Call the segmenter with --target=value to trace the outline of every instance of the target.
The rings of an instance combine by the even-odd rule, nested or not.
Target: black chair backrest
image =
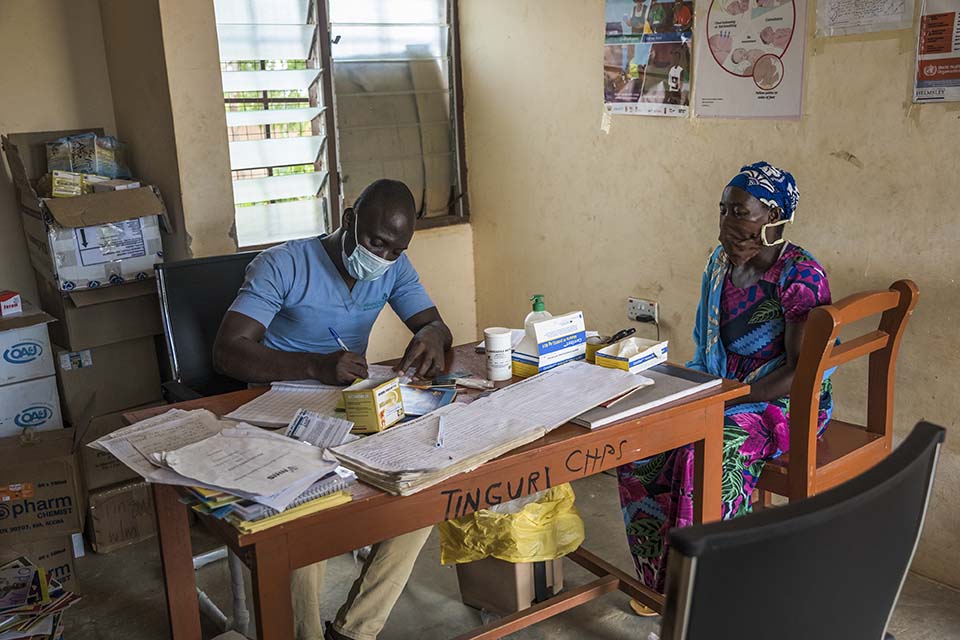
[[[860,476],[818,496],[730,521],[670,530],[671,550],[668,566],[666,602],[661,640],[713,640],[754,636],[793,640],[820,638],[882,640],[920,536],[939,451],[945,433],[942,428],[922,421],[888,458]]]
[[[243,282],[247,265],[260,252],[245,252],[235,254],[157,264],[156,271],[165,334],[173,378],[205,397],[246,387],[244,383],[216,373],[213,368],[212,355],[213,346],[221,321]]]

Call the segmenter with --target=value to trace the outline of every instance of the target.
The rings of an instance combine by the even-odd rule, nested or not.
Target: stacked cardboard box
[[[78,539],[83,526],[84,500],[75,453],[77,441],[75,429],[60,429],[34,433],[31,438],[13,437],[0,439],[0,556],[26,555],[48,570],[70,590],[76,591],[73,558],[82,555],[82,539]]]
[[[57,394],[52,351],[47,326],[55,318],[26,304],[21,312],[0,317],[0,438],[19,436],[27,432],[44,431],[62,428],[61,410]]]
[[[47,174],[45,143],[75,132],[47,132],[3,137],[3,146],[15,184],[31,262],[36,273],[41,307],[57,321],[50,328],[52,359],[65,422],[76,430],[78,443],[85,443],[121,426],[123,412],[162,400],[156,337],[163,332],[153,265],[162,261],[161,229],[166,227],[164,206],[157,190],[149,186],[82,194],[73,197],[43,198],[38,193],[41,177]],[[129,514],[142,512],[144,489],[131,486],[132,474],[84,448],[78,455],[83,466],[82,494],[91,504],[100,506],[87,517],[101,534],[87,529],[97,551],[116,548],[124,542],[122,534],[109,533],[111,517],[118,531],[130,532],[129,540],[143,538],[149,528],[140,521],[136,527],[129,526]]]

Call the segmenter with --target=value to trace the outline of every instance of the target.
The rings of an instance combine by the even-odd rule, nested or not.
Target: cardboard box
[[[156,402],[148,405],[129,408],[118,412],[96,417],[80,428],[81,433],[77,452],[83,480],[83,487],[87,493],[102,488],[140,478],[137,474],[109,453],[92,448],[86,445],[124,426],[123,413],[156,406]]]
[[[19,437],[26,431],[37,432],[60,430],[64,426],[57,389],[56,376],[45,377],[9,385],[0,386],[0,438]]]
[[[571,361],[585,359],[586,349],[586,334],[583,313],[578,311],[550,318],[533,323],[533,336],[526,335],[514,350],[512,357],[513,375],[520,377],[529,377]]]
[[[79,474],[74,453],[76,432],[71,429],[59,429],[54,431],[37,433],[32,441],[24,442],[19,438],[0,439],[0,548],[10,544],[29,542],[56,536],[67,536],[82,531],[84,507],[82,496],[79,491]]]
[[[631,373],[637,373],[667,361],[668,354],[668,341],[660,341],[642,338],[630,337],[607,347],[596,352],[595,357],[595,363],[600,366],[625,370]],[[619,355],[624,348],[628,350],[628,355]]]
[[[382,431],[401,420],[405,415],[398,377],[387,380],[366,380],[355,384],[343,390],[343,398],[347,419],[355,423],[352,433],[373,433]]]
[[[121,179],[110,179],[96,182],[93,186],[93,192],[117,191],[140,188],[142,184],[138,181]]]
[[[159,300],[155,281],[151,280],[126,284],[122,286],[65,293],[61,292],[52,281],[38,276],[37,281],[41,307],[59,321],[49,326],[51,341],[72,351],[77,351],[138,338],[163,334],[163,330]]]
[[[136,406],[160,401],[163,397],[155,344],[152,336],[72,352],[55,344],[56,375],[67,422],[76,427],[82,424],[80,420],[92,398],[94,402],[91,415],[103,415]]]
[[[46,323],[55,321],[53,317],[27,304],[23,313],[0,318],[0,386],[53,375],[53,357]]]
[[[155,535],[155,514],[150,485],[143,480],[91,493],[89,500],[89,519],[87,533],[90,544],[96,553],[107,553],[131,544],[151,538]]]
[[[21,314],[23,311],[22,298],[18,292],[3,289],[0,293],[0,317],[17,314]]]
[[[77,592],[76,572],[74,562],[74,546],[71,536],[58,536],[50,538],[20,542],[5,546],[0,555],[0,562],[11,560],[24,555],[33,562],[45,569],[48,574],[60,582],[67,591]]]
[[[152,187],[88,194],[64,198],[40,198],[33,184],[47,171],[38,172],[38,146],[57,137],[59,133],[15,135],[3,138],[3,146],[19,196],[24,229],[31,261],[40,274],[54,281],[61,290],[92,289],[153,277],[153,264],[163,261],[161,228],[168,229],[165,209],[158,190]]]
[[[462,601],[468,606],[505,616],[530,607],[533,603],[536,597],[533,563],[511,563],[491,557],[475,562],[456,564],[457,574]],[[545,562],[547,593],[551,596],[562,591],[563,581],[562,558]]]

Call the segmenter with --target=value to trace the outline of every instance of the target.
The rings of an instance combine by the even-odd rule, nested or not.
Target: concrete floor
[[[169,637],[156,540],[150,540],[103,556],[90,553],[76,562],[84,600],[67,612],[67,640],[161,640]],[[481,613],[460,603],[455,569],[439,565],[439,542],[435,531],[419,558],[410,581],[379,638],[383,640],[428,640],[449,638],[481,624]],[[599,640],[643,640],[659,627],[659,619],[642,619],[629,612],[627,597],[617,592],[510,636],[513,640],[553,640],[589,638]],[[960,640],[960,593],[911,573],[889,629],[900,640]],[[615,479],[600,474],[575,483],[579,508],[586,524],[586,547],[621,568],[632,569],[619,514]],[[360,569],[349,555],[332,559],[328,564],[322,614],[326,620],[333,617]],[[229,609],[229,574],[224,560],[199,570],[199,585],[223,608]],[[564,564],[566,586],[584,584],[593,577],[569,561]],[[194,527],[194,547],[197,552],[214,546],[201,527]],[[205,620],[205,639],[218,634]]]

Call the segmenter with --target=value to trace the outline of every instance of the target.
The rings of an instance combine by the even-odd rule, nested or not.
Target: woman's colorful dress
[[[785,363],[785,332],[787,323],[803,323],[813,307],[832,303],[826,273],[811,255],[798,246],[787,244],[781,255],[756,284],[742,289],[733,284],[726,256],[718,246],[705,270],[695,340],[698,354],[687,366],[749,383],[766,375]],[[620,497],[628,541],[642,583],[662,593],[666,576],[667,532],[670,528],[692,525],[694,476],[693,446],[689,446],[620,467],[618,473]],[[782,397],[774,401],[736,405],[725,410],[722,494],[724,519],[750,512],[750,496],[766,461],[777,457],[789,449],[789,397]],[[825,380],[821,395],[818,430],[822,433],[833,411],[830,382]]]

